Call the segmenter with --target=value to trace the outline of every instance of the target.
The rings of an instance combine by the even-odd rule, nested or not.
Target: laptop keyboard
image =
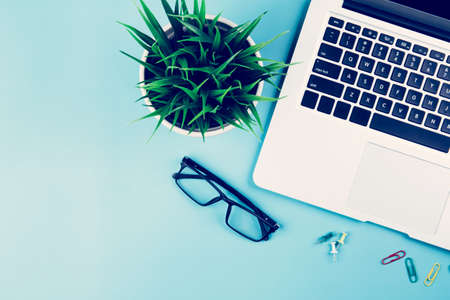
[[[438,51],[368,28],[331,16],[326,29],[305,92],[301,101],[301,105],[352,123],[356,126],[363,126],[440,151],[448,153],[450,146],[450,54]]]

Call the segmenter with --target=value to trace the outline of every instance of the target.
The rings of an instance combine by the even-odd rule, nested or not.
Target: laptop
[[[312,0],[293,55],[292,62],[301,62],[289,68],[281,94],[288,96],[277,104],[253,174],[255,183],[261,187],[339,214],[365,222],[371,222],[403,233],[414,239],[450,250],[450,11],[440,0],[415,1],[399,0]]]

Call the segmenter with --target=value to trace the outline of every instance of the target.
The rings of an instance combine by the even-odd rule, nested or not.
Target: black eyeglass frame
[[[190,158],[185,156],[180,164],[181,166],[179,171],[172,176],[174,179],[178,187],[192,200],[199,205],[205,207],[216,203],[222,200],[226,202],[228,206],[225,218],[225,222],[233,231],[250,240],[256,242],[269,239],[269,235],[277,230],[279,226],[276,222],[261,210],[246,197],[220,178]],[[233,206],[236,206],[242,209],[256,217],[261,228],[262,237],[259,239],[255,239],[249,236],[235,228],[229,222],[229,218]],[[180,179],[201,179],[206,181],[218,192],[219,196],[215,197],[206,203],[202,203],[198,201],[185,190],[179,182]],[[243,203],[249,207],[248,208],[227,197],[223,191],[215,185],[218,185],[235,196]],[[189,168],[197,174],[184,174],[180,173],[186,168]]]

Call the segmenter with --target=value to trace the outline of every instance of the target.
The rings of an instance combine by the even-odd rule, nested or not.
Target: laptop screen
[[[449,9],[445,7],[449,4],[444,2],[446,2],[447,1],[437,0],[416,1],[406,0],[390,0],[390,1],[406,6],[434,15],[450,20],[450,9]]]

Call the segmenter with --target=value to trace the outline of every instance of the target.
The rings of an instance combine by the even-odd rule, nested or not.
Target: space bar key
[[[407,140],[433,149],[447,153],[449,152],[450,144],[450,138],[440,134],[394,119],[375,113],[370,124],[370,128]]]

